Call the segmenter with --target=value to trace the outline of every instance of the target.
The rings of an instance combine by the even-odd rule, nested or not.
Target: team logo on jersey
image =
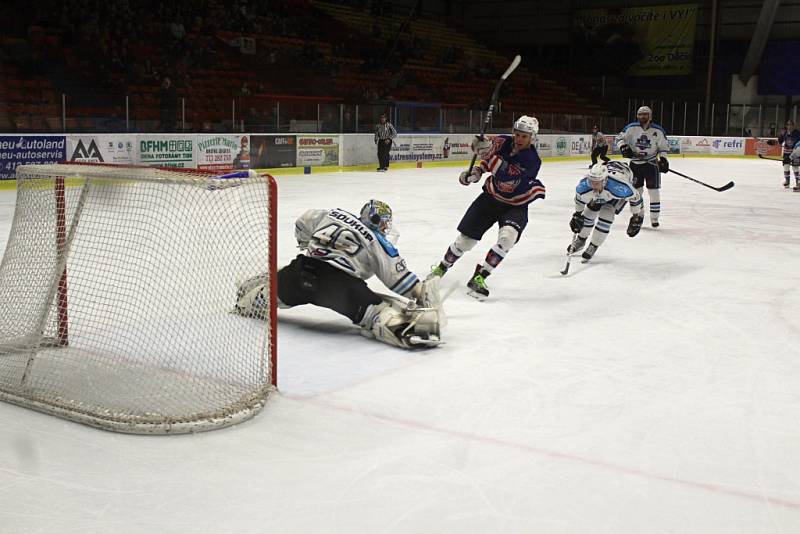
[[[497,190],[502,193],[512,193],[516,189],[520,182],[520,179],[511,181],[493,182]]]
[[[651,142],[647,135],[643,134],[636,140],[636,144],[637,148],[644,150],[649,149],[651,146]]]

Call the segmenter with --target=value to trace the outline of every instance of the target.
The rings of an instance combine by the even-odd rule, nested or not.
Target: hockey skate
[[[489,290],[486,284],[485,277],[480,272],[476,272],[467,284],[469,295],[479,300],[485,300],[489,295]]]
[[[592,259],[598,247],[594,243],[590,243],[586,250],[582,253],[582,263],[586,263]]]
[[[800,183],[797,184],[797,185],[792,188],[792,191],[795,192],[800,192]]]
[[[659,221],[657,220],[651,220],[651,227],[654,228],[658,228],[660,225]]]
[[[788,189],[790,186],[790,181],[787,177],[784,182],[783,184],[784,188]]]
[[[568,254],[573,254],[582,250],[586,242],[587,238],[578,236],[576,235],[571,244],[568,246],[567,251]]]
[[[435,278],[442,278],[446,273],[449,269],[441,262],[437,265],[432,267],[431,272],[427,275],[426,280],[427,281],[431,280]]]

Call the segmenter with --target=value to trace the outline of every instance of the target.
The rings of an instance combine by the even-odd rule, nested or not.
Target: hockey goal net
[[[11,231],[0,269],[0,399],[108,430],[133,433],[179,433],[209,430],[240,422],[259,412],[275,385],[275,248],[276,186],[272,177],[245,171],[221,177],[207,172],[90,164],[25,165],[17,168],[17,201]],[[257,274],[267,272],[272,301],[267,323],[233,314],[238,282]]]

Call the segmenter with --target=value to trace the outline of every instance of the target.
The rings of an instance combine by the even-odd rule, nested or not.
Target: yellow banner
[[[629,65],[628,74],[640,76],[671,75],[682,75],[691,73],[697,11],[696,3],[658,6],[622,8],[605,8],[576,10],[574,25],[585,33],[589,46],[597,47],[608,52],[608,61],[621,61]]]

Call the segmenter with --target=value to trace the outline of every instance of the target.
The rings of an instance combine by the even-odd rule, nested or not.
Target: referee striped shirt
[[[396,137],[397,133],[395,127],[391,123],[387,121],[386,123],[378,123],[375,128],[374,141],[377,145],[378,140],[393,139]]]

